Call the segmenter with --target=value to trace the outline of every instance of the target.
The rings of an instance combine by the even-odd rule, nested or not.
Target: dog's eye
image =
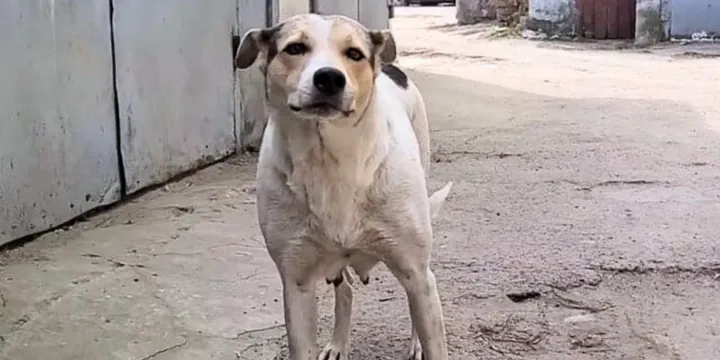
[[[308,46],[303,43],[298,43],[300,42],[296,43],[293,43],[289,44],[284,48],[284,52],[285,52],[290,55],[300,55],[306,53],[308,50]]]
[[[363,53],[359,49],[355,48],[350,48],[345,51],[345,56],[354,61],[360,61],[364,59],[365,57]]]

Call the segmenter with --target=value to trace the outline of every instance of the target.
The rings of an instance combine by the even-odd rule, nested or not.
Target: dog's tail
[[[431,219],[435,219],[438,215],[452,187],[453,183],[454,182],[450,181],[444,187],[432,194],[429,198]]]

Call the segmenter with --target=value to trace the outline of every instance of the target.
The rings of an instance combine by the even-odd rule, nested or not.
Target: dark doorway
[[[635,34],[636,12],[636,0],[577,0],[579,16],[580,35],[587,38],[598,39],[633,39]]]

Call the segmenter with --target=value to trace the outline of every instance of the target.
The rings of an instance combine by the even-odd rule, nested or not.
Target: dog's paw
[[[341,347],[336,346],[331,343],[327,344],[318,357],[318,360],[347,360],[347,353],[346,349],[342,349]]]
[[[419,341],[413,341],[409,354],[406,359],[407,360],[422,360],[424,359],[422,347]]]

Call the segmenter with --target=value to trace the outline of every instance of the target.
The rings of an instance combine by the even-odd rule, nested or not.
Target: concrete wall
[[[667,0],[637,0],[636,9],[636,21],[635,44],[643,46],[648,45],[662,41],[667,40],[669,29],[669,9]]]
[[[526,27],[531,30],[543,32],[549,36],[574,36],[577,31],[577,24],[578,14],[575,0],[530,0],[529,5],[529,12]]]
[[[494,20],[497,18],[497,14],[494,1],[492,0],[456,0],[456,10],[455,17],[459,25],[467,25],[476,24],[488,20]]]
[[[359,12],[358,0],[352,1],[347,1],[343,2],[335,0],[315,0],[315,11],[319,13],[328,14],[340,14],[357,19]]]
[[[639,45],[646,45],[667,40],[671,37],[682,38],[690,38],[693,34],[704,32],[709,36],[720,37],[720,0],[636,0],[636,23],[635,42]],[[577,31],[577,9],[575,0],[530,0],[528,21],[526,27],[531,30],[541,31],[550,36],[557,35],[575,36]]]
[[[390,25],[389,22],[389,10],[387,6],[387,0],[358,0],[358,13],[357,18],[362,24],[371,29],[388,29]]]
[[[0,68],[0,245],[58,226],[90,210],[119,201],[122,197],[228,155],[245,145],[253,133],[262,133],[266,119],[264,105],[264,79],[258,70],[232,72],[233,39],[252,27],[262,27],[286,17],[310,9],[310,0],[214,0],[210,3],[196,0],[16,0],[0,2],[0,53],[3,59]],[[334,0],[326,3],[344,9],[356,9],[350,15],[375,28],[387,23],[386,0],[351,0]]]
[[[671,14],[670,23],[670,36],[680,38],[690,38],[694,33],[705,32],[711,36],[720,37],[720,0],[672,0],[669,5]]]
[[[243,71],[236,71],[235,76],[236,92],[235,97],[236,131],[236,147],[243,149],[255,149],[259,147],[267,116],[265,106],[265,90],[264,77],[257,66],[251,69]],[[263,28],[270,24],[277,22],[279,0],[273,0],[268,7],[265,2],[257,0],[240,0],[237,12],[237,27],[235,32],[239,41],[248,30],[255,28]]]
[[[22,236],[59,225],[90,209],[116,201],[120,198],[120,182],[117,157],[111,51],[109,2],[105,0],[0,1],[0,52],[2,59],[0,70],[0,245]]]
[[[341,14],[350,17],[359,21],[368,28],[379,29],[385,29],[389,28],[389,15],[387,5],[387,0],[350,0],[346,1],[334,0],[310,0],[315,1],[314,6],[315,11],[319,13],[330,14]]]
[[[226,156],[235,150],[232,33],[236,20],[236,0],[213,0],[212,6],[198,0],[114,0],[115,12],[114,17],[115,51],[117,75],[117,89],[122,150],[128,192],[132,193],[145,187],[163,182],[177,174]],[[264,9],[260,9],[259,17],[264,20]]]
[[[310,12],[312,8],[311,2],[315,0],[276,0],[278,10],[276,15],[274,18],[275,22],[284,20],[288,17],[298,14]],[[357,0],[338,0],[338,2],[353,2]]]

